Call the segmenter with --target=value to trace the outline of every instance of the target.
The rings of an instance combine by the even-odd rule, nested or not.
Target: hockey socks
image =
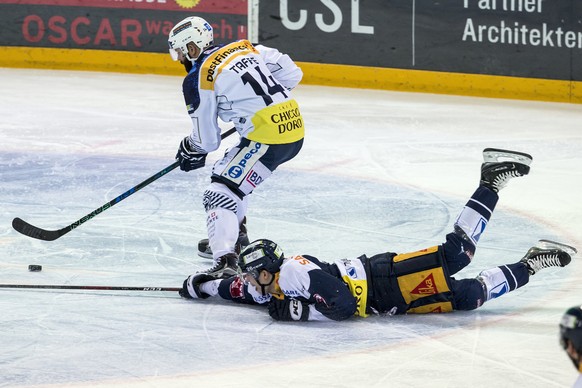
[[[499,198],[497,194],[490,189],[484,186],[480,186],[471,197],[463,209],[455,222],[455,232],[461,230],[467,240],[476,246],[490,219],[497,202]]]
[[[497,298],[524,285],[528,283],[529,277],[527,269],[523,263],[517,263],[513,264],[505,265],[482,271],[477,278],[483,285],[485,297],[484,301],[486,301]]]

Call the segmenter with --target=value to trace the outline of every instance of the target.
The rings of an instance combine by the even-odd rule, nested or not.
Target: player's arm
[[[297,86],[303,77],[303,72],[286,53],[285,55],[276,49],[258,44],[255,48],[257,49],[274,77],[285,87],[290,90]]]
[[[221,129],[218,123],[217,106],[216,97],[212,90],[200,90],[198,83],[198,73],[194,72],[187,76],[183,85],[183,93],[188,113],[192,121],[192,130],[189,136],[189,145],[194,152],[206,154],[215,150],[220,146],[221,139],[220,138]]]
[[[352,316],[356,311],[357,305],[356,300],[342,280],[324,270],[313,261],[320,263],[312,258],[299,256],[283,268],[279,280],[280,287],[286,296],[284,300],[272,299],[269,305],[269,313],[275,320],[292,320],[296,321],[317,320],[343,320]]]
[[[206,157],[208,153],[217,149],[220,145],[221,140],[220,133],[221,130],[218,124],[217,117],[217,105],[214,97],[212,91],[200,91],[197,82],[198,72],[193,72],[188,75],[184,81],[183,86],[183,91],[188,113],[192,121],[192,129],[190,135],[186,136],[180,143],[176,158],[180,164],[180,169],[184,171],[191,171],[205,166]]]
[[[271,299],[271,295],[262,295],[256,291],[257,290],[248,283],[244,281],[242,275],[237,275],[220,281],[218,289],[218,295],[223,299],[230,300],[236,303],[253,304],[267,304]]]
[[[257,293],[255,289],[244,282],[241,276],[235,276],[225,279],[216,279],[210,275],[202,273],[190,275],[184,282],[182,288],[179,292],[179,295],[187,299],[205,299],[218,296],[223,299],[230,300],[236,303],[253,304],[266,304],[270,299],[271,295],[263,296]]]
[[[316,312],[329,319],[338,321],[349,318],[355,314],[357,306],[356,300],[342,280],[322,270],[313,270],[309,272],[310,280],[310,285],[308,290],[311,295],[309,301],[313,306],[314,312],[312,313],[314,320],[318,315]]]

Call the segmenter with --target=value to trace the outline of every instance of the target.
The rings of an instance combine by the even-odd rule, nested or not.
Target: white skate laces
[[[529,249],[521,261],[526,265],[530,276],[545,268],[556,267],[563,267],[567,265],[571,262],[571,256],[575,255],[577,251],[574,247],[564,244],[548,240],[539,240],[538,246],[533,247]]]
[[[498,191],[505,187],[507,183],[510,179],[523,176],[524,175],[520,173],[516,170],[510,170],[505,172],[504,172],[496,176],[493,181],[492,184]]]

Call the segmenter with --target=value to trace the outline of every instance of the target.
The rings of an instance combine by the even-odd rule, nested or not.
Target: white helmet
[[[210,24],[202,18],[198,17],[188,17],[174,26],[174,28],[170,31],[168,41],[170,54],[174,61],[178,60],[178,54],[175,50],[179,49],[186,58],[191,61],[197,59],[189,57],[187,46],[188,43],[194,43],[201,51],[213,44],[213,30]]]

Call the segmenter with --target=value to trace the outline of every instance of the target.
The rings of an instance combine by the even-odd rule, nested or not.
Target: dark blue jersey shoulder
[[[332,274],[332,275],[340,277],[339,272],[336,265],[321,261],[315,257],[310,255],[300,255],[303,257],[307,259],[313,263],[317,265],[325,272]]]
[[[316,309],[322,314],[328,318],[334,320],[344,320],[354,315],[357,308],[356,300],[349,290],[347,286],[341,278],[341,275],[336,265],[321,261],[311,255],[302,256],[320,267],[322,270],[313,270],[309,271],[310,285],[308,290],[311,296],[308,302],[314,304]]]
[[[223,46],[224,45],[218,45],[206,50],[196,59],[184,80],[182,86],[184,98],[189,114],[195,111],[200,106],[200,94],[198,88],[201,68],[204,61],[210,55]]]

